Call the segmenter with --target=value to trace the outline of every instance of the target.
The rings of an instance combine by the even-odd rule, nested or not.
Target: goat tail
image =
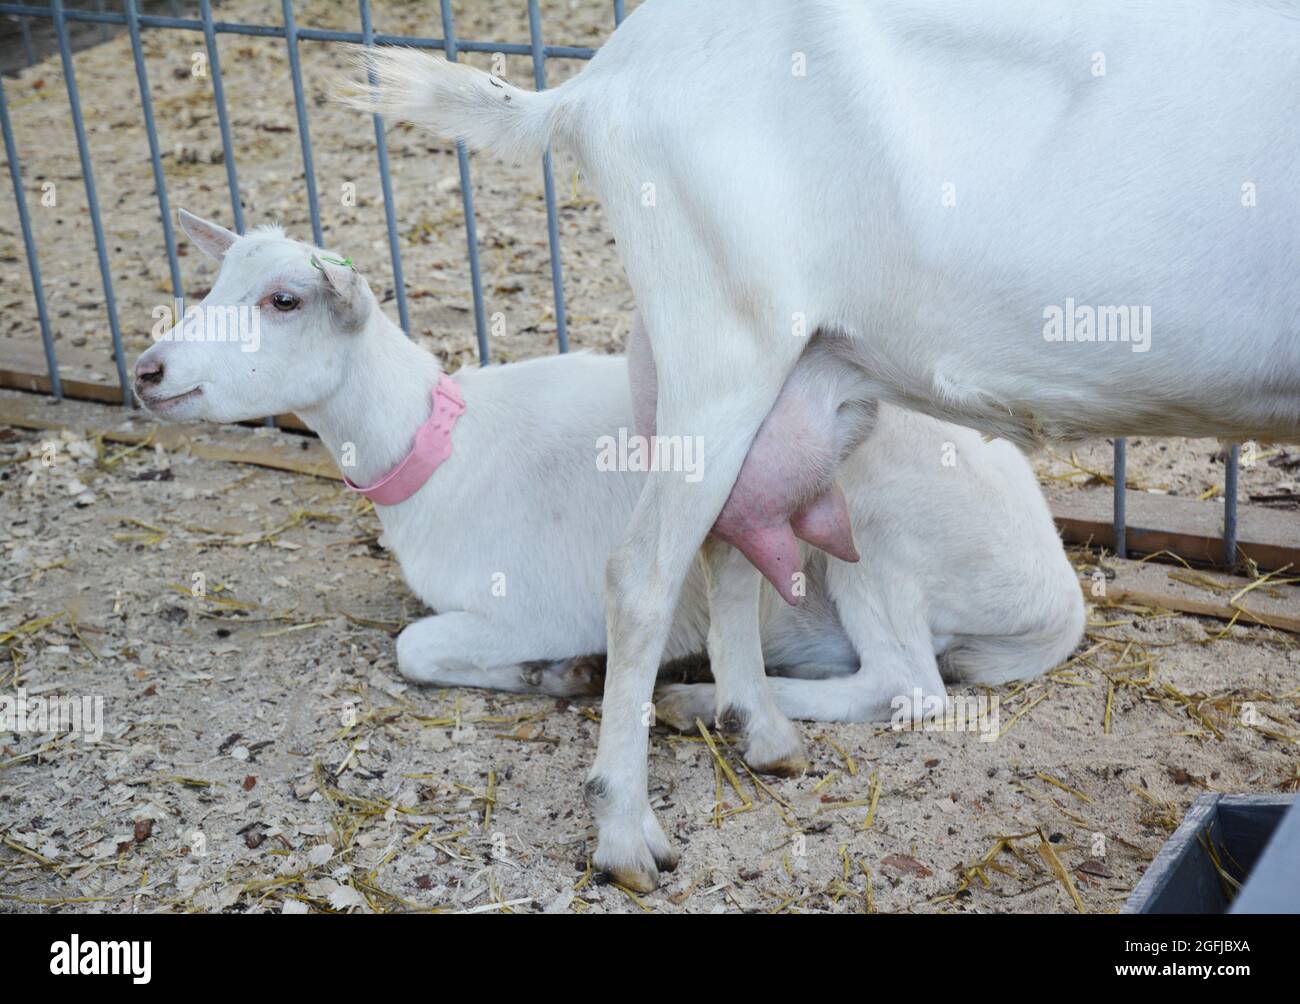
[[[340,94],[340,100],[351,107],[424,126],[446,139],[464,140],[472,149],[489,151],[515,164],[530,156],[540,156],[549,144],[556,129],[556,116],[561,88],[539,92],[523,91],[483,71],[411,48],[394,47],[374,48],[356,48],[356,62],[367,72],[371,85],[361,85],[361,92]]]

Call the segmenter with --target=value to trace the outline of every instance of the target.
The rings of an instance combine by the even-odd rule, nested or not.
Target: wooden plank
[[[331,456],[317,438],[264,427],[216,426],[199,424],[183,425],[159,425],[140,412],[126,412],[119,408],[87,402],[68,400],[56,403],[52,398],[0,389],[0,423],[27,429],[76,429],[92,435],[101,434],[106,441],[133,444],[148,440],[170,451],[186,450],[203,459],[249,464],[341,481],[341,476]]]
[[[121,403],[121,394],[111,353],[97,354],[86,349],[56,344],[56,355],[65,397],[109,403]],[[30,392],[53,393],[39,336],[26,340],[0,338],[0,387]]]
[[[1167,550],[1193,562],[1217,565],[1223,564],[1223,504],[1129,490],[1126,494],[1128,550],[1145,555]],[[1239,503],[1238,559],[1251,558],[1265,571],[1290,565],[1300,569],[1300,513]],[[1067,542],[1114,548],[1113,503],[1110,490],[1081,490],[1053,486],[1045,490],[1059,529]]]
[[[1234,603],[1234,596],[1251,585],[1251,580],[1216,572],[1190,571],[1179,566],[1108,559],[1105,566],[1115,572],[1114,578],[1106,580],[1104,596],[1094,595],[1093,579],[1085,577],[1081,582],[1086,600],[1101,607],[1138,606],[1242,623],[1260,625],[1300,634],[1300,586],[1294,584],[1260,585],[1243,594]],[[1300,578],[1300,568],[1294,574],[1284,573],[1273,577],[1282,583]]]

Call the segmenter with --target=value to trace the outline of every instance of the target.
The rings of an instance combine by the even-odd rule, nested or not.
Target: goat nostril
[[[156,384],[162,381],[164,374],[164,365],[159,361],[150,361],[137,364],[135,372],[137,381],[142,384]]]

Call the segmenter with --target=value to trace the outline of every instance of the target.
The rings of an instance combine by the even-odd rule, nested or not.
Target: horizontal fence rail
[[[591,59],[594,47],[547,45],[543,40],[538,0],[526,0],[530,40],[517,43],[463,39],[456,35],[450,0],[438,0],[442,37],[388,34],[374,31],[370,0],[358,0],[358,31],[298,27],[291,0],[282,0],[282,24],[272,25],[215,20],[211,0],[198,0],[198,18],[180,16],[176,0],[169,0],[170,16],[140,13],[137,0],[123,0],[122,12],[105,11],[103,0],[96,0],[96,10],[68,9],[61,0],[45,5],[0,3],[0,14],[18,21],[25,60],[30,67],[36,62],[29,21],[49,21],[56,35],[90,213],[100,280],[115,353],[116,370],[125,408],[132,404],[101,213],[80,107],[69,28],[70,22],[123,27],[129,32],[172,287],[178,300],[183,295],[180,269],[141,39],[143,30],[182,30],[203,34],[236,233],[244,233],[245,223],[217,41],[220,34],[283,39],[286,44],[313,237],[318,245],[323,243],[307,110],[298,49],[302,41],[379,46],[404,46],[441,51],[450,61],[467,52],[525,56],[531,60],[536,89],[545,89],[547,59]],[[61,399],[63,393],[52,332],[22,180],[21,166],[3,85],[0,77],[0,122],[52,394]],[[490,362],[470,160],[463,142],[456,145],[477,345],[481,365]],[[373,121],[397,308],[402,329],[410,333],[410,322],[383,119],[375,114]],[[552,157],[549,149],[543,156],[542,170],[558,352],[568,351],[568,335]],[[1113,510],[1114,552],[1122,558],[1127,555],[1126,440],[1115,439],[1113,457]],[[1223,564],[1236,563],[1239,447],[1232,446],[1225,461]],[[613,25],[622,23],[625,0],[612,0]]]

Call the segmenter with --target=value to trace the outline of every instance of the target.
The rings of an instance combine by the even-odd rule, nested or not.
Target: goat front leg
[[[781,711],[772,695],[764,669],[759,619],[761,575],[738,549],[711,537],[702,548],[708,586],[709,621],[708,654],[715,685],[668,685],[655,694],[656,720],[683,731],[694,731],[696,717],[706,721],[711,715],[719,728],[736,736],[744,760],[758,772],[790,777],[802,774],[808,766],[798,729]]]
[[[677,337],[654,343],[654,357],[658,372],[657,443],[702,444],[704,462],[698,471],[660,469],[648,477],[624,538],[607,565],[608,658],[598,752],[584,792],[599,829],[594,865],[628,887],[646,892],[656,887],[658,870],[675,867],[676,857],[651,809],[647,792],[648,733],[655,680],[681,587],[695,556],[725,502],[759,426],[771,408],[802,346],[797,339],[776,340],[762,352],[752,331],[730,318],[701,317],[700,301],[677,300],[676,307],[695,307],[650,323],[649,330],[672,331]],[[707,354],[701,359],[694,332],[708,332]],[[763,673],[761,657],[751,671]]]
[[[465,686],[503,691],[564,697],[601,694],[604,668],[599,657],[585,656],[556,660],[536,660],[539,644],[533,635],[495,619],[471,612],[453,611],[426,617],[407,626],[398,637],[396,649],[399,671],[411,682],[443,687]]]

